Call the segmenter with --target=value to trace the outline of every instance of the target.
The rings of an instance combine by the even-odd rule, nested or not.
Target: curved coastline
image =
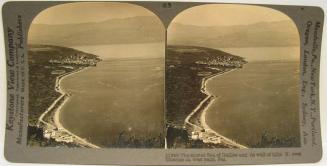
[[[70,98],[70,94],[66,93],[62,88],[61,81],[65,78],[74,74],[76,74],[85,70],[90,67],[83,67],[78,69],[71,72],[65,73],[61,75],[56,78],[55,91],[61,94],[50,106],[39,118],[38,122],[38,126],[40,126],[40,123],[44,123],[46,125],[56,128],[60,131],[61,134],[64,133],[71,137],[72,137],[74,143],[78,144],[82,146],[94,148],[99,149],[100,147],[89,142],[73,133],[63,126],[60,121],[60,114],[64,105]],[[52,109],[56,109],[54,111],[53,118],[53,124],[47,122],[43,119]],[[61,102],[59,101],[64,100]]]
[[[207,135],[207,137],[205,137],[201,138],[204,143],[209,143],[214,141],[211,140],[219,140],[220,143],[223,143],[232,147],[241,149],[245,149],[249,148],[236,142],[222,135],[215,131],[207,124],[206,119],[206,114],[208,109],[212,104],[214,100],[219,99],[219,96],[214,96],[209,93],[206,89],[206,82],[214,78],[233,71],[237,69],[232,69],[225,72],[212,75],[203,78],[201,84],[201,93],[205,94],[207,97],[201,101],[197,107],[189,114],[185,120],[185,124],[192,126],[194,128],[194,132],[198,130],[204,130],[202,135]],[[200,124],[199,126],[190,122],[190,119],[194,117],[192,116],[200,116],[194,118],[199,118]],[[201,115],[196,115],[199,111]]]

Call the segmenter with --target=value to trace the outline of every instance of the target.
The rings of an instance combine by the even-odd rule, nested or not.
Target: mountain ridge
[[[119,19],[111,19],[99,22],[78,23],[70,24],[60,24],[56,25],[40,24],[32,24],[29,31],[28,44],[39,44],[54,45],[70,47],[74,46],[83,45],[113,44],[147,43],[162,42],[165,38],[165,30],[160,20],[153,16],[138,16],[134,17],[131,17]]]
[[[290,20],[282,20],[284,21],[266,22],[260,22],[252,24],[246,25],[217,26],[204,26],[188,25],[179,23],[175,23],[171,24],[168,30],[168,44],[175,45],[188,45],[209,47],[213,48],[236,47],[269,47],[292,46],[299,46],[299,34],[297,29],[294,23]]]

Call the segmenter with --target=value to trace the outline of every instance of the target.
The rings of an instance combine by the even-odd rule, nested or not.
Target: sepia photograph
[[[36,16],[30,26],[28,34],[29,95],[27,146],[44,147],[76,147],[99,148],[164,148],[165,136],[164,105],[165,29],[159,18],[146,8],[134,4],[114,2],[78,2],[74,3],[65,3],[45,9]]]
[[[3,90],[4,121],[3,126],[3,159],[10,163],[129,165],[188,165],[287,164],[314,163],[324,159],[324,116],[321,111],[324,67],[324,47],[323,40],[325,8],[318,4],[290,3],[275,2],[271,4],[258,2],[245,2],[236,3],[193,1],[186,2],[150,1],[10,1],[2,3],[3,45]]]
[[[179,13],[171,22],[167,31],[167,38],[165,88],[166,108],[167,148],[228,148],[232,149],[301,147],[299,116],[300,49],[300,39],[298,30],[291,18],[281,12],[268,7],[236,4],[207,4],[189,8]]]

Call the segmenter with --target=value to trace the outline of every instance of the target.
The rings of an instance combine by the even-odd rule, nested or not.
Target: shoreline
[[[56,129],[58,130],[54,132],[61,136],[58,137],[64,137],[72,139],[72,143],[75,143],[84,146],[99,149],[100,147],[91,143],[84,139],[76,135],[64,127],[60,122],[60,114],[65,103],[69,100],[71,95],[67,93],[62,89],[61,84],[60,84],[63,79],[74,74],[76,74],[83,71],[84,70],[88,69],[90,67],[80,67],[80,68],[70,72],[57,76],[54,90],[59,93],[60,93],[60,95],[40,117],[39,117],[37,125],[39,128],[41,123],[43,123],[46,127],[43,128],[44,131]],[[50,111],[54,111],[54,113],[49,117],[53,119],[53,124],[50,123],[43,120],[43,119]],[[59,141],[58,141],[55,139],[57,142],[61,142]]]
[[[204,143],[224,144],[228,145],[233,148],[246,149],[249,147],[239,144],[232,140],[220,134],[215,131],[207,124],[206,120],[206,116],[208,108],[211,106],[214,100],[219,99],[219,96],[215,96],[211,95],[208,91],[206,91],[206,82],[216,77],[226,74],[235,70],[237,70],[237,68],[234,69],[228,70],[223,72],[204,77],[201,82],[201,87],[200,92],[206,95],[207,97],[202,100],[193,111],[189,114],[185,120],[185,126],[189,125],[193,127],[192,136],[192,138],[194,133],[201,133],[198,135],[202,137],[197,139],[201,139]],[[191,117],[192,118],[199,119],[199,126],[190,122]],[[200,113],[200,115],[195,115],[197,113]],[[193,117],[194,115],[197,117]]]

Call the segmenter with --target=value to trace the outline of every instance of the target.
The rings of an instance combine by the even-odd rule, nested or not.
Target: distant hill
[[[286,21],[270,22],[262,22],[254,24],[246,25],[224,26],[213,26],[207,27],[190,25],[186,25],[178,23],[172,23],[168,30],[168,45],[190,45],[208,47],[214,48],[233,47],[254,47],[287,46],[295,46],[299,45],[299,35],[297,30],[295,26],[292,21],[284,20]]]
[[[52,45],[67,46],[86,45],[109,44],[136,43],[143,43],[160,42],[164,41],[165,37],[165,31],[164,27],[158,18],[150,16],[139,16],[137,17],[126,18],[120,19],[112,19],[100,22],[95,22],[72,24],[51,25],[41,24],[32,24],[29,31],[28,42],[30,44],[41,44]]]
[[[50,59],[55,60],[61,60],[69,58],[72,56],[75,58],[77,58],[73,56],[82,55],[87,59],[93,59],[98,61],[100,60],[98,56],[84,52],[74,49],[65,47],[46,45],[38,45],[34,44],[36,45],[28,45],[28,55],[29,66],[38,65],[41,67],[44,67],[44,65],[50,65],[49,62]]]

